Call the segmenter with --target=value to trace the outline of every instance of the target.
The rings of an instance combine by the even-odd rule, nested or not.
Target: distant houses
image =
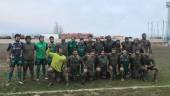
[[[0,39],[11,39],[13,37],[9,36],[0,36]]]
[[[93,36],[93,34],[89,33],[61,33],[59,37],[61,39],[70,39],[71,37],[75,37],[77,39],[83,38],[86,39],[90,36]]]

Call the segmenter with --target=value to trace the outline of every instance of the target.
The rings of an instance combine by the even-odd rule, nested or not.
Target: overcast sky
[[[91,32],[97,35],[118,35],[135,36],[139,36],[143,32],[148,32],[148,27],[147,23],[151,21],[162,22],[162,20],[166,20],[167,8],[166,10],[165,2],[168,0],[0,0],[0,34],[9,34],[10,32],[23,33],[48,33],[53,32],[56,21],[63,26],[64,32]]]

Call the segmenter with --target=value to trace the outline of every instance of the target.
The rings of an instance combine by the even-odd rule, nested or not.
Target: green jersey
[[[93,41],[87,41],[86,43],[85,41],[86,46],[86,50],[88,54],[89,53],[94,49],[94,46],[95,42]]]
[[[67,67],[70,67],[71,69],[71,74],[74,76],[80,76],[82,72],[83,65],[83,61],[81,57],[80,56],[76,56],[76,57],[72,55],[68,58],[67,63]]]
[[[62,50],[62,54],[66,56],[67,56],[67,46],[68,46],[66,42],[61,42],[63,43],[56,45],[59,46]]]
[[[86,45],[84,43],[80,43],[79,41],[77,48],[78,53],[80,57],[81,57],[85,56],[86,52]]]
[[[46,52],[48,45],[46,42],[39,42],[35,44],[36,55],[36,59],[45,59],[46,57]]]
[[[100,54],[100,53],[103,49],[103,42],[101,40],[100,42],[96,42],[94,45],[95,52],[96,54]]]
[[[109,63],[109,61],[106,55],[101,55],[99,56],[98,57],[98,66],[103,67],[107,67],[107,66]]]
[[[72,41],[68,42],[68,56],[71,56],[74,49],[77,49],[77,42],[75,41]]]
[[[142,65],[142,55],[140,54],[135,54],[135,58],[134,56],[133,61],[135,69],[139,69]]]
[[[84,60],[85,68],[86,66],[88,70],[90,70],[94,71],[96,61],[96,57],[95,56],[85,55],[83,58],[83,62]]]
[[[127,55],[123,55],[123,53],[120,57],[120,61],[122,65],[122,66],[124,69],[125,73],[128,73],[129,61],[129,56]]]
[[[52,43],[48,43],[51,44],[50,52],[56,53],[57,49],[57,48],[56,44]]]

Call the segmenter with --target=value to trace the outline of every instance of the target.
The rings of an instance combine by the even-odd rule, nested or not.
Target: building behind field
[[[59,39],[59,35],[57,34],[52,33],[48,33],[46,34],[42,34],[40,35],[44,36],[45,39],[49,39],[50,36],[52,36],[56,39]]]
[[[61,33],[59,37],[61,39],[70,39],[71,37],[75,37],[77,39],[83,38],[86,39],[91,35],[92,36],[94,35],[90,33]]]

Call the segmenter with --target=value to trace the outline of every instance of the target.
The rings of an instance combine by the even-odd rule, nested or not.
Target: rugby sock
[[[34,66],[35,65],[31,64],[29,65],[29,69],[32,81],[34,78]]]
[[[158,73],[158,69],[155,69],[154,76],[154,80],[157,80]]]
[[[18,80],[21,81],[21,71],[18,71]]]
[[[13,75],[13,71],[10,71],[8,77],[8,81],[11,81]]]
[[[37,79],[39,79],[40,75],[39,77],[40,73],[40,65],[37,65],[36,71]]]
[[[43,76],[45,77],[46,75],[46,66],[44,65],[42,65]]]
[[[27,69],[25,68],[23,68],[23,80],[25,80],[26,76]],[[24,67],[25,67],[25,66],[24,65]]]
[[[31,79],[33,80],[34,78],[34,71],[32,70],[30,70]]]

